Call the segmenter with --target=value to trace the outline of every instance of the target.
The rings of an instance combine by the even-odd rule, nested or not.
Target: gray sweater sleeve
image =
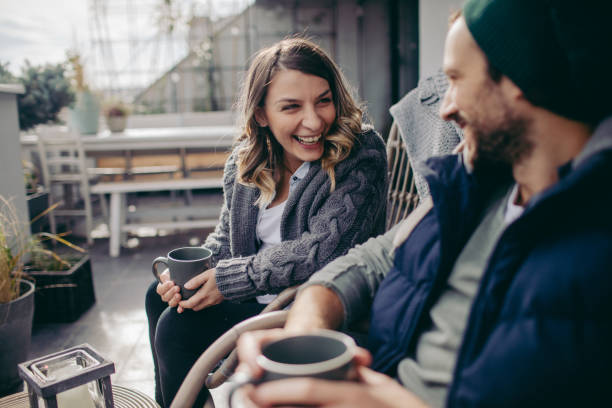
[[[219,290],[227,300],[242,300],[266,293],[277,293],[290,286],[304,282],[315,272],[334,259],[344,254],[357,243],[365,241],[372,233],[378,223],[384,224],[386,189],[386,154],[382,140],[372,145],[363,146],[356,160],[352,161],[351,167],[338,182],[335,191],[330,194],[328,184],[324,184],[319,193],[327,196],[323,203],[307,220],[307,228],[298,238],[283,241],[278,245],[268,248],[253,255],[220,260],[217,264],[215,276]]]
[[[379,285],[393,265],[393,258],[392,253],[393,241],[398,225],[396,225],[386,233],[370,239],[364,243],[353,248],[344,256],[338,258],[313,275],[299,290],[314,285],[320,285],[332,289],[339,297],[344,308],[344,328],[368,315],[374,297]]]
[[[203,246],[212,251],[212,266],[215,267],[219,260],[231,257],[231,253],[229,233],[230,229],[229,223],[230,221],[230,215],[228,203],[231,203],[231,198],[236,171],[235,158],[235,152],[230,155],[225,165],[223,182],[224,198],[219,220],[213,232],[208,235]]]

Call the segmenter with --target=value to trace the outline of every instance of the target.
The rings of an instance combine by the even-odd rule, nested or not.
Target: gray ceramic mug
[[[191,290],[184,288],[184,284],[192,278],[210,268],[212,252],[208,249],[203,247],[184,247],[171,250],[166,257],[159,257],[154,260],[152,264],[152,273],[161,284],[160,274],[156,266],[161,263],[167,266],[169,270],[171,280],[180,287],[181,296],[184,301],[197,292],[197,289]]]
[[[349,336],[340,332],[321,329],[310,333],[283,338],[266,344],[262,349],[262,353],[257,357],[256,362],[264,371],[262,377],[254,379],[243,373],[236,373],[232,378],[233,385],[228,394],[228,406],[231,407],[232,397],[235,391],[247,383],[258,384],[263,382],[296,377],[311,377],[328,380],[356,380],[357,376],[354,364],[354,359],[356,348],[354,340]]]

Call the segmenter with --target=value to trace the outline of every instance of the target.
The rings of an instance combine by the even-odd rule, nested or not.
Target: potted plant
[[[70,82],[66,75],[66,67],[62,64],[32,66],[27,59],[21,70],[21,77],[14,77],[7,68],[7,64],[0,64],[0,82],[21,83],[26,91],[18,96],[19,125],[21,130],[28,130],[39,124],[59,123],[58,115],[62,108],[69,106],[75,99],[75,95],[71,87]]]
[[[23,272],[36,283],[34,323],[45,323],[73,322],[85,311],[95,303],[95,294],[94,290],[91,263],[89,255],[84,249],[68,241],[64,238],[69,232],[54,234],[40,232],[32,235],[32,248],[29,261],[23,267]],[[52,251],[46,248],[45,243],[51,240],[64,244]],[[60,204],[57,203],[43,211],[39,216],[44,216]]]
[[[39,171],[33,163],[22,159],[22,163],[24,175],[24,181],[26,189],[26,198],[30,220],[30,229],[32,233],[36,233],[44,231],[48,222],[48,218],[45,211],[47,209],[49,201],[48,198],[48,193],[40,183]]]
[[[97,134],[99,125],[100,104],[97,97],[89,88],[85,80],[84,67],[79,53],[75,51],[68,51],[67,56],[68,62],[71,68],[72,80],[73,87],[76,91],[76,101],[74,105],[70,110],[71,124],[78,130],[80,134]]]
[[[55,240],[78,252],[86,252],[81,248],[72,244],[59,235],[54,235],[44,232],[32,235],[27,232],[27,225],[23,225],[15,208],[10,201],[0,195],[0,396],[18,391],[22,383],[17,372],[17,364],[28,359],[30,346],[32,325],[36,301],[34,275],[26,273],[27,265],[38,258],[51,259],[64,266],[69,262],[44,246],[45,241]]]
[[[24,268],[24,272],[36,282],[34,323],[65,323],[75,321],[88,309],[95,303],[95,295],[90,257],[84,250],[71,244],[63,251],[57,250],[51,253],[39,252],[34,253],[32,259]]]
[[[31,161],[22,160],[23,173],[24,177],[24,182],[26,190],[26,194],[34,194],[40,191],[41,186],[40,181],[39,172],[35,165]]]
[[[18,390],[21,383],[17,371],[17,364],[28,358],[31,335],[32,321],[34,309],[34,284],[27,280],[23,279],[23,258],[28,249],[27,233],[24,233],[15,209],[11,204],[2,198],[0,212],[0,396],[6,395]]]
[[[117,132],[122,132],[125,130],[127,123],[127,118],[130,114],[130,110],[127,105],[120,101],[113,101],[106,104],[104,111],[104,115],[106,119],[107,126],[110,131],[114,133]]]

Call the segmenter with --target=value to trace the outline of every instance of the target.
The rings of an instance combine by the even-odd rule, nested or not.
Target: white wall
[[[195,126],[230,126],[235,124],[235,113],[232,111],[212,111],[208,112],[193,112],[173,113],[161,114],[131,115],[128,117],[127,128],[145,128]]]
[[[28,222],[29,218],[25,193],[25,186],[21,161],[21,149],[19,135],[19,130],[17,104],[17,93],[23,93],[23,87],[19,85],[6,85],[0,84],[0,122],[3,126],[0,126],[0,163],[2,163],[2,170],[0,173],[0,195],[7,199],[11,199],[13,204],[22,218],[24,227],[24,233],[29,234]]]
[[[420,55],[419,72],[421,78],[428,76],[441,67],[442,61],[444,42],[448,26],[448,18],[453,11],[460,9],[465,0],[419,0],[419,51]]]

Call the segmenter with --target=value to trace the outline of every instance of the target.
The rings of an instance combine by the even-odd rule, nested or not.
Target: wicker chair
[[[386,229],[388,230],[406,217],[419,204],[419,196],[416,190],[412,169],[410,165],[404,142],[400,134],[397,124],[393,122],[386,145],[389,168],[389,185],[387,207],[387,216]]]
[[[298,285],[283,290],[274,301],[266,306],[259,314],[236,325],[213,343],[199,358],[193,366],[184,381],[171,405],[172,408],[191,407],[203,385],[212,390],[221,385],[233,374],[238,362],[235,347],[237,341],[241,334],[248,331],[283,327],[288,313],[286,309],[294,299],[298,290]],[[387,230],[406,217],[418,204],[419,200],[406,150],[397,125],[393,123],[386,143],[389,171],[389,183],[386,226]],[[216,371],[212,372],[218,364],[218,362],[226,358]],[[206,407],[213,406],[210,397]]]

